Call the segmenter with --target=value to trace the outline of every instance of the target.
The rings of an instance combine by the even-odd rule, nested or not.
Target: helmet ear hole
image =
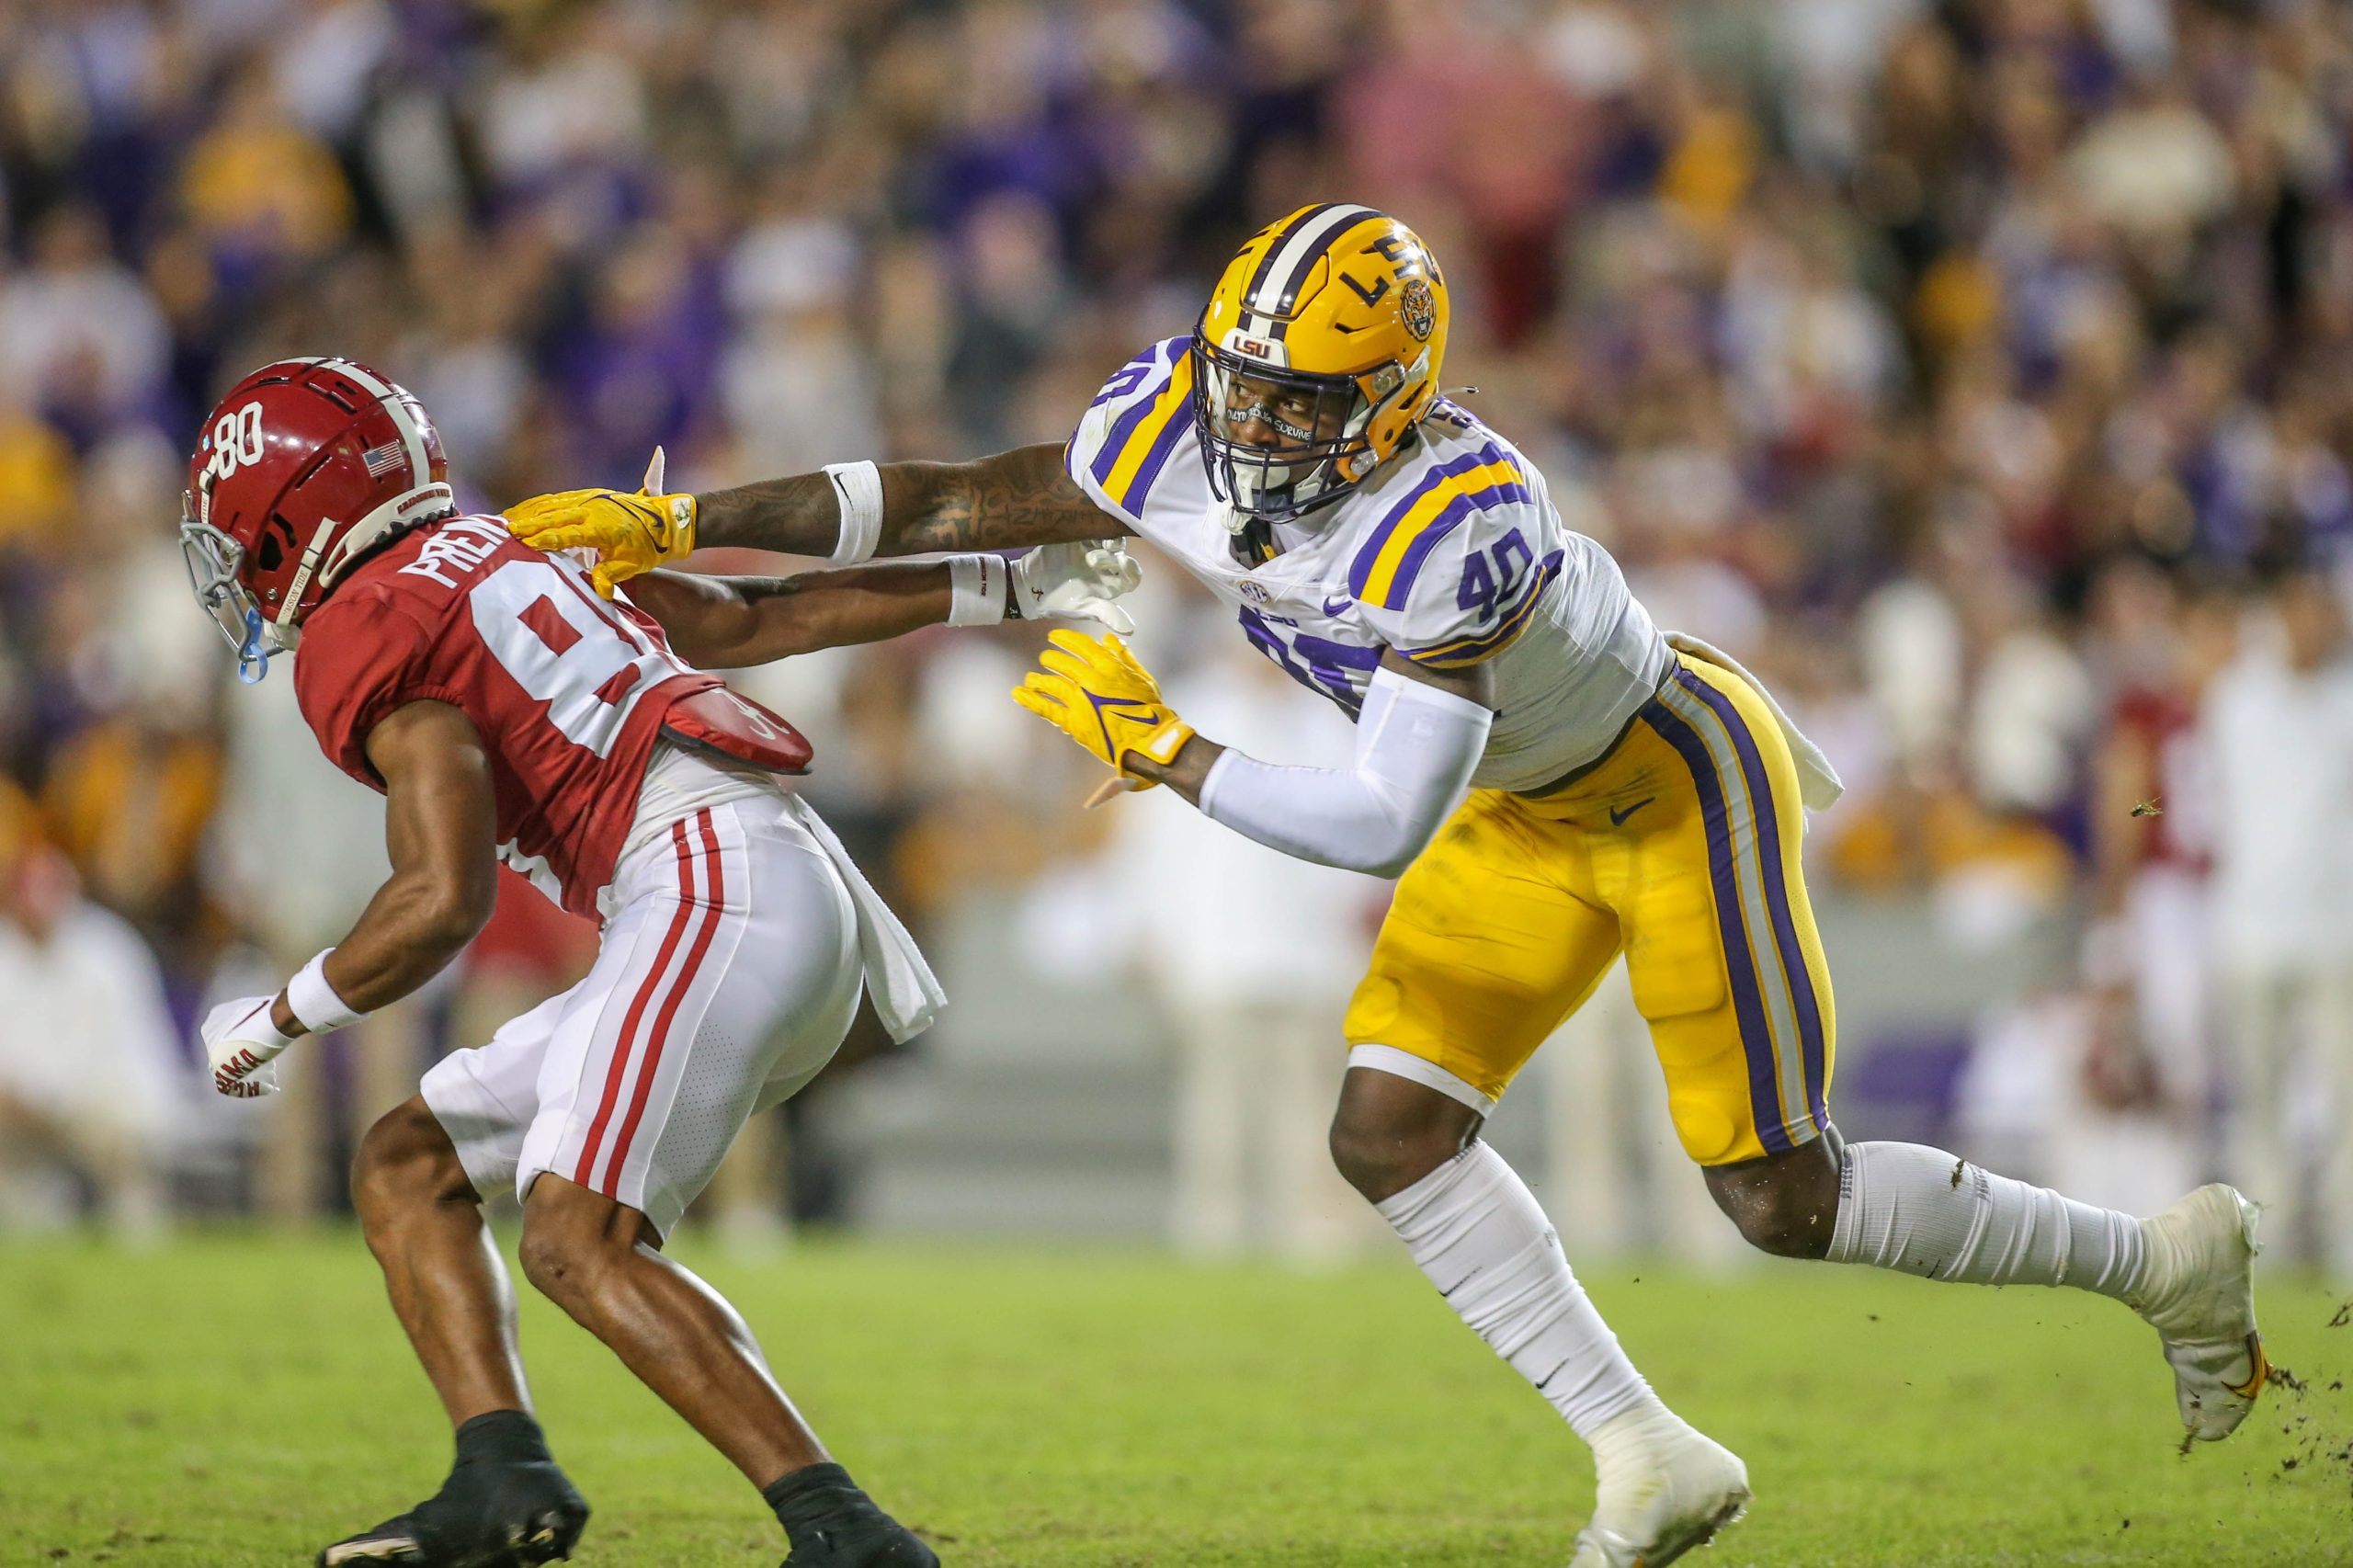
[[[285,562],[287,552],[286,540],[291,539],[291,527],[281,515],[274,514],[256,542],[256,564],[262,571],[274,572]]]

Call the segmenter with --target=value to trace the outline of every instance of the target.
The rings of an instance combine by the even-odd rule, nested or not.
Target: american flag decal
[[[363,465],[369,478],[381,477],[404,464],[405,460],[404,444],[398,439],[367,449],[362,455]]]

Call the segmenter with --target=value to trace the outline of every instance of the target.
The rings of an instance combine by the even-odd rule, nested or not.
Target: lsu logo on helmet
[[[1195,419],[1212,488],[1229,506],[1235,530],[1295,518],[1340,499],[1395,452],[1435,400],[1447,338],[1449,308],[1444,277],[1422,240],[1395,218],[1365,206],[1327,203],[1302,208],[1252,237],[1227,266],[1196,328],[1192,348]]]

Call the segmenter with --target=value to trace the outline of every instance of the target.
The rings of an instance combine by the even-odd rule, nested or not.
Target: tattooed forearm
[[[832,482],[823,472],[772,480],[697,495],[697,540],[701,546],[754,549],[798,555],[825,557],[833,552],[840,534],[839,507]]]
[[[1044,543],[1119,536],[1128,531],[1117,518],[1099,509],[1063,470],[1060,447],[1041,443],[966,463],[904,462],[881,465],[884,518],[877,553],[898,555],[949,551],[995,551]],[[832,483],[823,472],[766,482],[699,497],[698,540],[705,546],[750,548],[808,555],[830,555],[839,534],[839,505]]]
[[[989,551],[1121,535],[1129,531],[1117,518],[1100,509],[1063,471],[1060,446],[1040,443],[964,464],[900,463],[882,468],[885,517],[881,551],[888,555],[948,551]]]
[[[949,568],[941,562],[889,562],[816,570],[788,577],[718,576],[658,570],[630,579],[626,589],[632,602],[662,624],[676,653],[701,668],[740,668],[813,651],[892,638],[947,619],[952,600]]]

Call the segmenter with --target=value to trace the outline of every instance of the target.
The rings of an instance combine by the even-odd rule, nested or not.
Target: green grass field
[[[1151,1256],[823,1244],[751,1267],[701,1255],[689,1235],[681,1252],[745,1307],[794,1393],[857,1476],[955,1563],[988,1568],[1132,1565],[1556,1565],[1564,1562],[1592,1483],[1583,1448],[1404,1266],[1316,1277],[1184,1267]],[[2151,1335],[2116,1305],[2070,1292],[1968,1290],[1864,1273],[1775,1266],[1728,1282],[1597,1268],[1589,1283],[1641,1364],[1683,1412],[1745,1455],[1758,1503],[1701,1565],[2353,1563],[2353,1472],[2341,1456],[2352,1431],[2353,1327],[2328,1327],[2337,1301],[2318,1289],[2271,1284],[2262,1301],[2270,1344],[2309,1392],[2277,1390],[2231,1443],[2179,1456],[2169,1387]],[[429,1492],[447,1465],[447,1436],[354,1235],[299,1240],[214,1236],[135,1257],[65,1244],[0,1249],[0,1564],[108,1562],[191,1568],[288,1564]],[[524,1344],[555,1450],[595,1506],[582,1564],[770,1564],[783,1544],[752,1492],[596,1346],[537,1298],[526,1298]]]

